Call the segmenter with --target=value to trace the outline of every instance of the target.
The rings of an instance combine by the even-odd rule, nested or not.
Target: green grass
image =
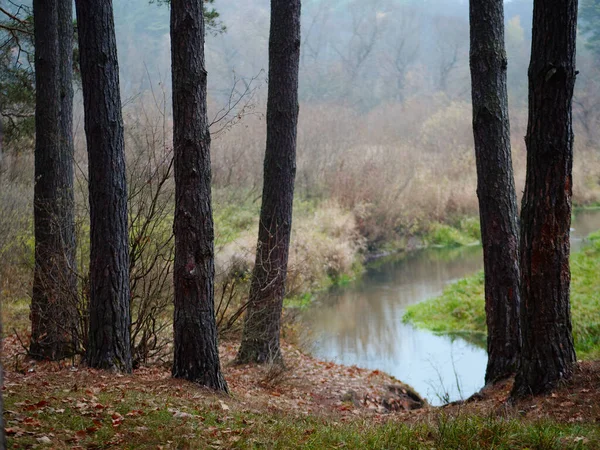
[[[473,276],[463,279],[447,287],[440,297],[409,306],[406,311],[403,320],[422,328],[427,329],[439,334],[458,335],[481,346],[485,346],[486,328],[486,322],[484,302],[484,276],[481,272]]]
[[[451,417],[436,411],[422,422],[411,424],[402,423],[392,417],[382,422],[367,418],[344,420],[335,417],[315,416],[301,414],[249,411],[232,404],[231,410],[222,410],[217,399],[170,396],[168,392],[151,392],[129,389],[124,391],[98,394],[98,402],[103,406],[81,409],[76,406],[80,400],[73,400],[76,395],[55,391],[48,398],[48,405],[38,409],[23,406],[27,393],[8,395],[6,409],[19,412],[22,421],[27,416],[37,424],[19,425],[28,429],[29,433],[8,437],[8,448],[24,448],[39,447],[37,439],[41,436],[51,436],[53,448],[70,448],[77,445],[83,448],[112,448],[135,449],[156,448],[161,444],[164,448],[315,449],[343,448],[352,449],[558,449],[598,448],[600,444],[600,429],[593,425],[555,423],[548,421],[523,422],[519,420],[474,416]],[[8,415],[9,427],[15,426]],[[118,426],[113,419],[120,417]]]
[[[440,334],[459,335],[481,346],[485,346],[486,327],[484,297],[484,276],[482,272],[459,281],[447,287],[440,297],[408,307],[404,317],[404,321]],[[600,289],[600,231],[589,236],[590,245],[571,257],[572,282],[571,287],[571,299],[573,330],[576,350],[579,359],[595,359],[600,357],[600,297],[598,293]]]
[[[246,198],[244,202],[235,203],[224,200],[215,201],[214,210],[214,218],[216,241],[216,245],[223,245],[233,241],[238,238],[241,233],[249,229],[254,228],[258,221],[260,210],[260,204],[253,202],[251,198]]]
[[[576,350],[579,358],[584,359],[593,359],[600,358],[600,231],[588,236],[592,244],[571,257],[572,285],[571,298],[572,308],[573,329]]]
[[[432,223],[424,237],[424,241],[426,245],[434,246],[455,247],[470,245],[479,242],[480,238],[480,230],[479,221],[474,218],[466,217],[453,224]]]

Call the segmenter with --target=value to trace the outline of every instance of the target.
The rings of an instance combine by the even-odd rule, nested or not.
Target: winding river
[[[411,385],[434,405],[467,398],[482,387],[487,359],[485,350],[458,337],[439,336],[404,323],[402,319],[406,306],[438,296],[446,285],[482,269],[482,251],[480,245],[455,249],[428,249],[401,254],[393,258],[371,264],[360,280],[347,286],[332,289],[321,295],[303,316],[306,327],[305,344],[312,354],[322,359],[386,372]],[[580,211],[573,221],[572,242],[573,252],[584,246],[584,237],[600,228],[600,211]]]

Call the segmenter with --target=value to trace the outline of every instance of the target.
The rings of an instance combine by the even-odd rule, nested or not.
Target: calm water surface
[[[448,284],[481,270],[483,266],[481,246],[456,249],[429,249],[401,255],[394,259],[378,263],[369,268],[360,281],[345,287],[333,289],[322,295],[306,313],[303,318],[308,330],[305,339],[311,352],[320,358],[358,367],[382,370],[411,385],[434,405],[467,397],[482,388],[487,357],[485,350],[462,339],[436,335],[401,322],[406,306],[438,296]],[[573,251],[584,245],[583,237],[600,228],[600,211],[585,211],[578,213],[573,223],[572,240]]]

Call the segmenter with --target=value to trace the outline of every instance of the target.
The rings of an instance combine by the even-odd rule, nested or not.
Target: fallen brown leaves
[[[283,349],[286,367],[237,366],[233,364],[237,349],[237,343],[224,343],[220,350],[226,376],[232,396],[218,396],[207,390],[170,377],[170,370],[165,367],[144,367],[127,376],[49,362],[44,363],[22,360],[17,371],[8,369],[5,380],[5,396],[27,399],[13,404],[12,410],[7,411],[8,435],[17,438],[27,435],[36,439],[48,438],[53,442],[57,435],[64,442],[77,446],[80,442],[108,427],[116,432],[114,440],[125,439],[120,430],[129,433],[130,424],[150,411],[165,409],[175,418],[185,420],[198,419],[194,412],[169,405],[177,400],[197,402],[226,415],[233,411],[284,413],[322,416],[344,421],[360,417],[369,417],[381,421],[388,411],[410,409],[397,400],[398,407],[391,407],[389,385],[402,390],[409,388],[385,373],[340,365],[315,359],[286,344]],[[50,415],[57,418],[67,410],[81,419],[77,429],[72,429],[66,424],[50,436],[47,426],[43,426],[40,417]],[[151,399],[125,412],[121,406],[126,394],[139,393],[145,398]],[[224,430],[214,428],[221,438]]]
[[[234,395],[243,404],[256,409],[266,408],[273,411],[278,410],[305,414],[353,416],[361,415],[370,416],[387,412],[381,401],[390,395],[387,385],[404,386],[400,381],[385,373],[358,368],[339,365],[331,362],[321,361],[303,353],[289,345],[282,346],[286,368],[283,374],[278,374],[275,382],[264,382],[265,378],[270,380],[273,367],[261,367],[252,365],[238,366],[233,365],[237,349],[237,343],[227,343],[221,346],[222,359],[225,363],[225,376]],[[370,403],[365,403],[365,399],[370,399]],[[374,408],[373,403],[378,403]]]
[[[527,398],[512,404],[509,400],[509,395],[512,388],[512,379],[481,391],[473,401],[462,402],[449,405],[443,408],[445,412],[453,415],[462,414],[472,414],[502,417],[518,417],[523,420],[535,421],[541,419],[549,419],[562,423],[600,423],[600,361],[580,362],[575,371],[573,378],[549,395]]]
[[[16,443],[19,438],[28,438],[43,446],[55,446],[57,442],[67,442],[70,448],[80,448],[93,436],[110,430],[111,441],[106,443],[117,447],[135,436],[142,436],[149,430],[142,420],[154,411],[163,411],[182,421],[203,421],[201,409],[212,411],[224,421],[224,426],[203,426],[202,430],[210,439],[214,448],[231,445],[252,432],[254,424],[251,420],[243,424],[244,431],[228,428],[227,423],[236,412],[287,414],[320,417],[331,422],[344,422],[363,418],[377,424],[391,420],[413,423],[433,420],[440,410],[449,415],[474,414],[484,416],[517,417],[533,421],[542,418],[550,418],[565,423],[600,423],[600,362],[582,362],[571,381],[551,395],[525,400],[513,405],[507,402],[511,382],[504,383],[482,392],[477,400],[438,408],[412,409],[420,406],[408,387],[385,373],[320,361],[286,344],[283,348],[286,369],[251,365],[239,366],[233,364],[237,349],[237,343],[227,342],[221,346],[221,356],[231,396],[218,395],[189,383],[171,378],[167,367],[144,367],[127,376],[51,363],[22,362],[19,370],[15,371],[7,364],[4,393],[7,398],[17,398],[22,400],[7,402],[12,406],[6,412],[7,425],[6,432]],[[67,410],[79,418],[76,424],[60,421]],[[125,400],[138,393],[140,400],[131,405]],[[54,425],[48,427],[49,417],[54,418]]]

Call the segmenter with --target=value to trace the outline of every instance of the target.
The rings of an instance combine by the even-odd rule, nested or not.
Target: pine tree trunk
[[[573,342],[570,312],[570,270],[569,265],[572,186],[573,138],[572,121],[572,98],[576,75],[575,66],[577,0],[558,0],[554,1],[534,0],[534,13],[531,63],[529,69],[529,121],[526,141],[528,153],[526,183],[521,217],[522,326],[523,338],[522,360],[512,394],[517,397],[547,392],[572,375],[576,360]]]
[[[72,86],[72,40],[73,32],[71,3],[67,0],[36,1],[34,5],[36,88],[36,127],[34,213],[35,239],[35,269],[31,312],[32,324],[31,355],[36,358],[58,360],[74,352],[77,313],[76,297],[74,207],[73,193]]]
[[[130,301],[126,178],[124,148],[124,135],[119,84],[119,76],[112,4],[112,0],[98,1],[76,0],[80,58],[85,114],[85,126],[88,153],[91,250],[90,257],[90,326],[86,356],[89,367],[126,372],[132,371],[130,339]]]
[[[248,309],[245,320],[242,341],[237,359],[239,363],[281,361],[280,340],[281,317],[287,271],[296,167],[296,148],[298,113],[298,78],[300,47],[300,22],[301,0],[272,0],[269,48],[269,75],[267,117],[267,140],[264,167],[264,181],[256,258],[251,284]]]
[[[174,326],[174,362],[172,372],[173,377],[186,379],[216,390],[227,391],[227,386],[220,368],[214,307],[214,235],[211,198],[211,180],[210,137],[207,114],[207,75],[204,64],[204,42],[205,28],[203,14],[203,0],[171,0],[171,33],[174,135],[174,164],[176,188],[176,207],[174,224],[175,242],[175,257],[174,280],[175,291]]]
[[[72,0],[58,0],[58,23],[60,68],[59,66],[61,112],[60,116],[61,144],[69,162],[64,169],[64,182],[69,187],[65,195],[64,210],[62,214],[64,225],[62,231],[62,235],[67,263],[70,269],[64,282],[70,295],[69,300],[69,315],[66,319],[73,334],[75,345],[82,345],[81,336],[77,336],[78,307],[76,261],[75,201],[74,196],[74,153],[73,130],[73,99],[74,95],[73,82],[73,49],[74,41],[73,4]]]
[[[470,58],[472,85],[473,125],[478,182],[478,192],[485,273],[485,300],[488,335],[488,361],[485,378],[486,384],[510,377],[516,372],[520,354],[520,336],[519,309],[520,300],[518,256],[518,214],[511,155],[507,86],[507,60],[504,37],[504,9],[503,0],[470,0],[471,53]]]

